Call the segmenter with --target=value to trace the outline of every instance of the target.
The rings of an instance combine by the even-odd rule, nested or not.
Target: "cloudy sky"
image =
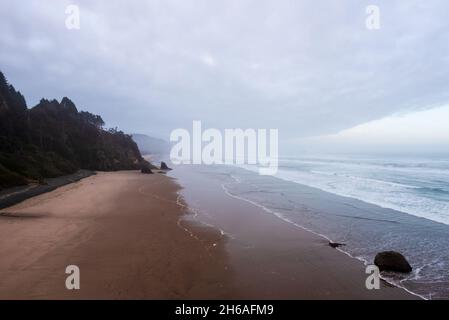
[[[168,139],[169,133],[176,128],[190,128],[193,120],[201,120],[204,127],[227,128],[278,128],[282,145],[288,150],[308,150],[307,144],[328,146],[351,141],[350,146],[371,145],[398,149],[410,135],[420,137],[409,149],[438,149],[449,144],[449,129],[442,123],[437,135],[433,132],[436,119],[449,118],[449,3],[445,0],[420,1],[414,0],[332,0],[250,1],[246,0],[76,1],[24,1],[0,0],[0,68],[12,84],[24,94],[30,107],[34,105],[43,97],[59,99],[67,95],[82,109],[101,114],[109,127],[117,126],[125,131],[144,133]],[[67,29],[65,23],[67,18],[66,9],[69,4],[78,5],[80,12],[80,29]],[[371,30],[366,27],[367,5],[377,5],[380,11],[380,30]]]

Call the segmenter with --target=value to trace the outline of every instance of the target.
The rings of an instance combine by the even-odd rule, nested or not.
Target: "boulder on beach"
[[[173,170],[167,166],[165,162],[162,161],[160,167],[161,170]]]
[[[141,172],[141,173],[146,174],[153,174],[152,170],[148,167],[142,167]]]
[[[378,253],[375,257],[374,263],[379,269],[381,271],[392,271],[404,273],[408,273],[412,271],[412,268],[409,263],[406,259],[401,253],[394,251],[386,251]]]

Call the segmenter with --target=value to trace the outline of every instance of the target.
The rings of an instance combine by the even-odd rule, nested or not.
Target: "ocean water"
[[[317,157],[313,158],[287,158],[281,159],[277,176],[262,176],[257,173],[257,168],[252,166],[239,167],[233,166],[201,166],[197,172],[211,177],[221,184],[224,193],[229,196],[249,202],[280,218],[287,222],[315,233],[329,240],[344,243],[343,252],[368,264],[372,264],[376,253],[387,250],[395,250],[404,254],[414,269],[410,274],[383,273],[383,278],[415,294],[427,299],[449,299],[449,160],[401,159]]]
[[[280,160],[279,170],[276,177],[289,181],[303,184],[336,194],[357,199],[383,207],[393,209],[442,223],[449,224],[449,159],[439,159],[435,160],[425,159],[384,158],[340,157],[316,157],[314,158],[285,158]],[[246,169],[255,170],[255,168],[247,166]]]

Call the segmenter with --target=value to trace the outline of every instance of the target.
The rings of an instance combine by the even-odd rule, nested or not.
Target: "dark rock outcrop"
[[[378,267],[380,271],[392,271],[404,273],[408,273],[412,271],[412,268],[406,259],[401,253],[393,251],[385,251],[378,253],[375,257],[374,264]]]
[[[144,167],[141,169],[141,173],[146,174],[153,174],[152,170],[148,167]]]
[[[165,162],[161,162],[161,164],[160,169],[163,170],[173,170],[167,166]]]
[[[341,243],[333,242],[329,242],[329,246],[331,246],[333,248],[337,248],[343,246],[345,246],[345,244]]]

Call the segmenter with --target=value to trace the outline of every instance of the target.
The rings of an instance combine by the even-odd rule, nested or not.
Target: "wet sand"
[[[328,246],[325,240],[304,230],[293,227],[247,202],[228,197],[215,185],[193,178],[184,186],[199,196],[204,206],[220,226],[232,232],[228,235],[221,235],[219,228],[202,225],[202,213],[194,214],[178,196],[179,187],[173,179],[162,174],[144,175],[138,172],[97,173],[98,174],[0,211],[0,299],[217,299],[404,299],[415,298],[403,290],[385,285],[379,290],[366,290],[364,268],[361,263]],[[67,265],[78,265],[81,273],[81,290],[67,290],[65,286]]]
[[[190,217],[192,221],[204,222],[219,228],[227,235],[226,249],[229,254],[229,261],[234,271],[233,279],[238,286],[236,297],[254,299],[421,299],[416,296],[382,281],[379,290],[367,290],[365,283],[367,276],[363,263],[330,246],[328,240],[283,220],[252,203],[230,196],[222,187],[222,179],[203,173],[201,168],[194,169],[190,166],[176,168],[172,173],[184,188],[180,193],[198,214]]]

